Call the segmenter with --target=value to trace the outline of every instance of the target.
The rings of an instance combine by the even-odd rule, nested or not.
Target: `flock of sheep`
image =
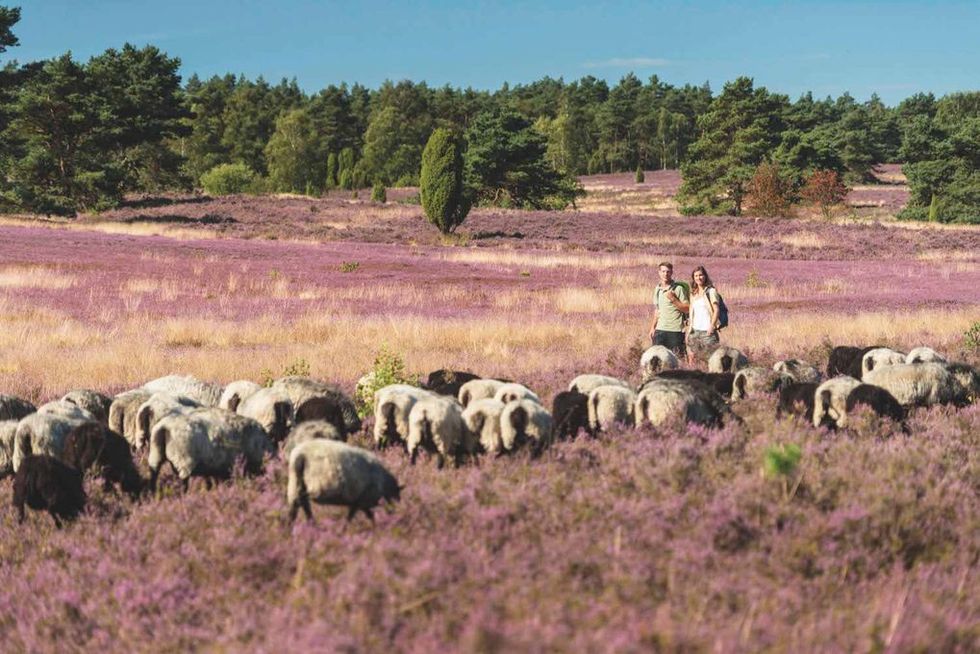
[[[301,376],[283,377],[267,387],[243,379],[223,387],[191,377],[170,375],[112,397],[90,390],[75,391],[37,408],[22,399],[0,394],[0,477],[14,475],[14,504],[23,522],[26,508],[49,511],[57,526],[84,510],[83,475],[91,470],[108,487],[117,486],[135,498],[156,490],[161,469],[168,463],[185,490],[192,475],[212,480],[230,477],[238,461],[249,474],[259,473],[267,456],[282,456],[288,464],[287,499],[290,521],[302,510],[312,520],[311,502],[348,507],[348,520],[361,511],[373,519],[372,510],[382,502],[398,501],[402,486],[373,453],[346,443],[347,437],[363,428],[353,400],[337,386]],[[905,354],[885,347],[835,347],[824,371],[799,359],[779,361],[771,368],[753,366],[737,348],[719,347],[708,359],[708,372],[679,368],[675,354],[660,345],[646,349],[640,360],[641,386],[634,388],[624,380],[597,374],[581,374],[553,398],[550,412],[531,388],[508,380],[484,379],[467,372],[441,370],[431,373],[422,387],[398,383],[375,391],[373,441],[378,449],[400,445],[414,464],[420,451],[434,456],[441,469],[448,459],[455,467],[482,455],[503,456],[526,448],[534,458],[556,441],[573,438],[583,431],[593,436],[615,425],[664,427],[672,421],[718,427],[741,420],[732,408],[739,400],[765,393],[778,393],[777,415],[796,414],[817,426],[846,427],[848,415],[860,405],[902,424],[910,408],[938,404],[967,405],[980,396],[980,371],[966,364],[949,362],[927,346]],[[136,461],[145,460],[151,474],[146,480],[137,469]],[[358,383],[358,392],[373,381],[368,375]]]

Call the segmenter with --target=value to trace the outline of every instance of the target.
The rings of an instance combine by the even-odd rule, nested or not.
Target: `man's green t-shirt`
[[[675,332],[682,332],[686,315],[677,309],[666,296],[666,290],[658,285],[655,290],[655,300],[658,311],[658,320],[656,329],[660,331]],[[679,301],[685,303],[689,300],[688,292],[684,285],[675,281],[670,285]]]

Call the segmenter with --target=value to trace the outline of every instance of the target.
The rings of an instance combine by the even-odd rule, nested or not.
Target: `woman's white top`
[[[713,288],[709,288],[706,292],[703,292],[697,295],[692,295],[690,310],[691,329],[701,331],[708,331],[711,327],[712,312],[709,297],[715,297],[715,292]]]

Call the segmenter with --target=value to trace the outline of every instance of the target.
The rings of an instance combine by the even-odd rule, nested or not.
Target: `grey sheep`
[[[800,359],[790,359],[786,360],[778,361],[773,365],[773,371],[789,377],[791,381],[798,383],[818,383],[822,380],[822,375],[819,369],[815,366],[807,362]]]
[[[265,455],[273,453],[274,449],[264,429],[254,420],[219,408],[200,408],[187,413],[172,413],[163,417],[152,430],[148,459],[151,472],[150,487],[154,492],[163,463],[169,462],[186,492],[191,475],[205,477],[209,484],[216,478],[228,478],[237,458],[244,457],[247,473],[256,474],[260,471]]]
[[[733,347],[721,346],[713,351],[708,360],[708,371],[713,373],[734,372],[749,365],[748,358],[739,350]]]
[[[152,380],[144,384],[142,388],[152,393],[162,392],[191,398],[205,407],[217,407],[223,391],[222,387],[216,384],[200,380],[192,376],[170,375]]]
[[[530,446],[532,456],[537,457],[551,442],[553,420],[550,413],[538,403],[532,400],[519,400],[506,404],[500,415],[501,443],[504,452],[513,452],[525,446]]]
[[[816,389],[814,396],[813,425],[817,427],[824,426],[832,427],[837,426],[842,427],[846,424],[847,416],[846,404],[848,396],[853,389],[862,383],[858,380],[849,376],[841,375],[828,380],[820,384]]]
[[[331,424],[321,420],[312,420],[297,425],[291,430],[282,447],[282,456],[288,462],[293,450],[301,444],[314,439],[324,439],[344,442],[347,438]]]
[[[47,455],[60,459],[66,437],[74,429],[86,423],[93,423],[101,427],[92,414],[71,403],[56,401],[41,406],[36,413],[28,415],[19,422],[15,434],[12,461],[14,472],[18,470],[23,459],[31,455]]]
[[[384,449],[392,445],[406,443],[409,431],[409,416],[412,408],[417,401],[425,397],[437,397],[434,393],[417,387],[405,384],[393,384],[377,390],[374,394],[374,443],[380,449]]]
[[[483,399],[493,399],[500,388],[505,382],[494,379],[478,379],[469,381],[462,385],[458,395],[458,399],[461,405],[465,408],[473,401]]]
[[[288,460],[287,500],[290,522],[294,521],[299,509],[302,508],[308,520],[313,521],[311,501],[320,504],[344,506],[348,507],[348,522],[360,511],[373,521],[373,509],[382,501],[392,503],[399,500],[401,488],[394,477],[372,453],[334,440],[316,439],[301,444],[294,449]]]
[[[866,352],[862,357],[861,369],[862,381],[868,373],[877,368],[898,364],[905,364],[906,354],[889,348],[883,347],[879,347]]]
[[[32,413],[36,412],[36,407],[31,403],[18,397],[2,394],[0,394],[0,420],[18,420]]]
[[[793,381],[787,376],[770,369],[754,366],[749,366],[739,370],[735,375],[731,399],[734,401],[741,400],[764,393],[775,393],[783,384]]]
[[[294,422],[294,410],[291,400],[283,391],[273,388],[262,388],[246,397],[238,404],[236,412],[240,415],[254,419],[263,427],[274,443],[279,443],[285,440]]]
[[[147,445],[153,428],[163,417],[172,413],[187,413],[202,406],[193,399],[164,392],[158,392],[153,394],[139,406],[136,412],[136,420],[137,426],[135,432],[131,433],[129,438],[124,437],[134,451],[140,451]]]
[[[138,410],[153,394],[141,388],[123,392],[115,396],[109,409],[109,429],[121,435],[131,444],[139,440]]]
[[[596,374],[582,374],[574,378],[570,383],[568,387],[568,391],[576,391],[585,395],[589,395],[592,390],[601,386],[619,386],[625,388],[630,388],[628,383],[617,378],[609,376]]]
[[[13,456],[16,432],[19,420],[4,420],[0,422],[0,479],[13,474]]]
[[[60,400],[74,404],[90,412],[95,418],[99,422],[104,426],[108,426],[109,415],[112,399],[105,395],[97,391],[86,389],[82,389],[72,391],[63,396]]]
[[[927,362],[946,363],[946,358],[931,348],[926,346],[920,346],[909,351],[905,358],[905,363],[920,363]]]
[[[506,405],[498,400],[491,398],[482,398],[471,401],[462,413],[463,423],[479,444],[479,449],[487,454],[498,455],[502,454],[504,450],[501,427],[501,415]]]
[[[336,385],[326,383],[302,376],[287,376],[274,381],[272,387],[282,391],[290,398],[294,409],[294,425],[309,420],[322,419],[329,422],[346,434],[353,434],[361,429],[361,423],[354,401]]]
[[[220,408],[235,412],[240,403],[256,392],[264,388],[254,381],[248,380],[236,380],[225,386],[223,390],[217,406]]]
[[[635,417],[638,425],[649,424],[658,429],[675,421],[681,421],[685,424],[692,423],[713,427],[723,426],[725,420],[734,416],[719,393],[704,383],[694,379],[673,379],[666,378],[653,381],[644,386],[635,400]]]
[[[911,364],[898,364],[876,368],[865,375],[864,382],[883,388],[892,394],[902,406],[907,407],[940,404],[952,404],[960,406],[968,404],[971,400],[969,367],[964,368],[955,364],[947,364],[934,362]]]
[[[539,396],[522,384],[516,383],[506,383],[499,387],[493,398],[505,403],[521,400],[529,400],[540,404],[540,400]]]
[[[414,404],[409,415],[409,432],[406,441],[410,461],[414,465],[420,448],[437,456],[438,468],[444,468],[446,458],[451,458],[457,468],[464,456],[474,454],[476,450],[476,442],[466,429],[462,419],[462,408],[455,399],[442,396],[422,398]]]
[[[636,394],[632,389],[614,385],[595,387],[588,395],[588,413],[590,430],[594,434],[607,430],[617,423],[632,427],[635,423],[635,410]]]
[[[640,360],[640,371],[643,379],[647,380],[664,370],[678,369],[679,363],[678,358],[671,350],[664,346],[660,345],[654,345],[644,351]]]

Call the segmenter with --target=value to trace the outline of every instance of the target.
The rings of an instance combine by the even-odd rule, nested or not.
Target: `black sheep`
[[[84,508],[85,502],[82,474],[78,469],[69,466],[53,457],[45,455],[32,455],[23,459],[14,478],[13,503],[18,512],[20,524],[25,520],[25,505],[34,510],[47,510],[58,528],[62,527],[61,519],[70,520],[78,516]]]
[[[83,472],[94,467],[103,481],[104,487],[108,490],[113,484],[117,484],[135,500],[146,486],[133,461],[129,444],[122,436],[95,423],[86,423],[72,430],[66,437],[61,457],[63,462]]]
[[[430,373],[422,387],[437,394],[442,395],[457,397],[462,386],[467,382],[482,378],[479,376],[468,372],[445,369],[440,369]]]
[[[578,434],[579,430],[589,431],[588,420],[588,396],[577,391],[564,391],[557,394],[554,399],[552,411],[553,425],[552,440],[557,441],[573,439]]]
[[[35,406],[29,402],[20,398],[3,394],[0,394],[0,420],[20,420],[28,415],[36,412]]]
[[[819,384],[806,382],[808,383],[792,383],[782,386],[779,390],[779,396],[776,417],[781,417],[786,414],[802,415],[808,423],[812,424],[816,390]]]
[[[860,384],[849,392],[846,402],[846,409],[849,414],[858,405],[868,406],[879,416],[889,418],[902,424],[906,416],[906,411],[893,395],[884,388],[868,384]]]
[[[826,370],[828,379],[841,375],[847,375],[860,380],[862,376],[862,358],[870,350],[885,346],[875,345],[866,347],[844,346],[838,346],[833,348],[829,356]]]

